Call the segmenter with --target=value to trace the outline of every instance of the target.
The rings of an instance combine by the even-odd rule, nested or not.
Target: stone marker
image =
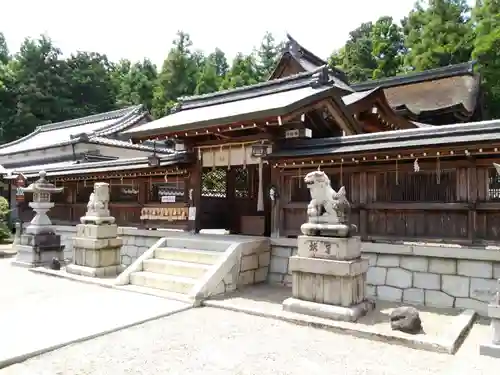
[[[414,334],[422,333],[423,331],[422,323],[417,309],[413,307],[407,307],[403,306],[394,309],[390,315],[390,322],[392,330],[398,330],[405,333]]]
[[[14,265],[27,267],[50,266],[53,259],[63,260],[63,255],[64,245],[61,245],[61,236],[56,234],[47,213],[55,204],[50,201],[51,194],[63,192],[63,187],[59,188],[47,181],[45,171],[39,171],[39,179],[24,189],[24,192],[28,192],[33,194],[33,201],[28,204],[35,211],[35,215],[23,234],[20,227],[16,229],[16,233],[19,230],[20,235],[13,245],[13,249],[17,251],[16,259],[11,263]]]
[[[122,239],[117,237],[117,226],[115,223],[115,218],[111,216],[108,206],[109,202],[109,184],[100,182],[94,184],[94,190],[89,199],[86,215],[80,218],[81,224],[77,225],[76,237],[73,238],[73,263],[66,267],[66,271],[69,273],[92,277],[113,277],[117,275],[122,271],[121,260],[121,255]]]
[[[354,321],[374,308],[374,303],[366,298],[365,284],[368,267],[368,260],[361,258],[361,241],[359,237],[352,236],[353,228],[349,221],[350,205],[346,197],[346,192],[344,186],[336,193],[330,185],[330,180],[324,172],[318,170],[307,174],[304,180],[310,190],[312,200],[307,207],[308,222],[301,226],[301,230],[304,235],[298,238],[298,254],[290,258],[290,269],[292,273],[292,298],[286,299],[283,303],[284,310],[338,320]]]

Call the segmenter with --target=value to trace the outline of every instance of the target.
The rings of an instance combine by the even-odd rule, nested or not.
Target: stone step
[[[196,279],[201,277],[210,269],[210,265],[208,265],[197,263],[192,263],[174,260],[156,259],[148,259],[143,262],[143,267],[144,271],[164,274],[176,276],[180,276],[192,278]]]
[[[216,238],[211,238],[206,236],[199,238],[194,237],[196,236],[181,236],[177,237],[167,237],[165,243],[165,247],[183,249],[201,250],[210,251],[224,252],[232,243],[231,241],[223,241],[214,236]]]
[[[200,250],[184,249],[176,248],[165,247],[161,248],[156,248],[154,256],[157,259],[179,261],[185,262],[202,264],[209,265],[214,265],[218,260],[223,253],[221,252]]]
[[[134,285],[157,289],[165,290],[171,292],[183,294],[188,294],[191,289],[192,289],[197,281],[196,279],[155,273],[144,271],[139,272],[133,272],[130,276],[130,283]]]
[[[194,301],[185,294],[171,292],[164,290],[147,287],[137,285],[127,284],[129,285],[117,286],[113,288],[120,290],[130,292],[143,294],[150,295],[171,300],[173,300],[187,303],[192,304]]]

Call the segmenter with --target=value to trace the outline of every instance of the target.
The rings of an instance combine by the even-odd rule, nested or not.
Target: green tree
[[[16,132],[14,132],[14,122],[16,113],[17,101],[17,88],[15,76],[10,63],[5,64],[0,62],[0,143],[4,143],[16,139]]]
[[[475,31],[474,50],[473,48],[472,56],[477,62],[483,81],[483,86],[485,91],[487,111],[490,116],[497,119],[500,115],[500,0],[477,0],[473,12],[473,21],[476,26]]]
[[[221,84],[221,89],[228,89],[250,85],[260,82],[261,75],[258,69],[256,58],[253,54],[247,55],[240,53],[238,53],[233,62],[229,70]]]
[[[5,64],[7,64],[9,62],[10,58],[9,51],[6,40],[4,34],[0,32],[0,63]]]
[[[66,80],[70,94],[71,103],[68,109],[71,118],[76,118],[109,111],[115,109],[115,96],[113,84],[110,74],[112,70],[111,65],[106,56],[97,53],[79,52],[70,56],[66,61]]]
[[[188,95],[192,95],[195,91],[197,82],[199,63],[199,58],[191,52],[192,43],[188,34],[181,31],[177,33],[177,38],[166,59],[159,74],[153,97],[153,107],[152,112],[154,116],[161,117],[167,114],[174,105],[178,98]]]
[[[204,94],[218,91],[228,70],[228,64],[224,53],[219,49],[217,49],[206,58],[198,76],[196,89],[195,90],[195,95]]]
[[[356,82],[365,81],[373,77],[373,73],[377,68],[377,62],[373,54],[373,46],[372,35],[373,25],[370,21],[366,23],[363,23],[356,29],[349,33],[349,38],[344,47],[344,58],[342,67],[348,77],[350,82]]]
[[[270,32],[266,32],[256,53],[258,57],[258,61],[257,68],[260,75],[260,80],[267,80],[273,71],[277,63],[279,57],[283,48],[283,43],[277,43],[274,37]]]
[[[406,57],[406,64],[418,71],[469,61],[472,50],[473,30],[468,15],[470,10],[466,0],[419,0],[414,9],[410,12],[409,16],[402,21],[408,50]]]
[[[209,60],[213,61],[214,65],[216,69],[216,72],[219,77],[223,77],[227,74],[229,67],[225,53],[220,49],[216,48],[214,52],[208,56]]]
[[[122,107],[128,105],[133,105],[142,104],[149,110],[151,110],[153,105],[153,91],[158,75],[156,67],[149,59],[145,59],[141,62],[135,63],[129,70],[129,72],[121,77],[120,89],[116,98],[118,106]]]
[[[377,79],[385,77],[389,77],[397,75],[402,69],[405,51],[404,38],[401,27],[393,22],[392,17],[385,16],[378,19],[371,30],[372,50],[372,55],[375,59],[376,67],[372,74],[372,79]]]
[[[46,35],[36,39],[26,39],[21,46],[20,51],[15,57],[11,64],[13,75],[17,89],[17,101],[14,118],[11,124],[5,131],[5,140],[11,140],[16,139],[31,132],[39,125],[68,119],[68,106],[71,106],[71,102],[68,98],[68,84],[65,80],[66,64],[60,57],[61,52]]]
[[[122,88],[122,83],[127,75],[129,75],[132,64],[130,60],[126,59],[122,59],[118,62],[113,64],[112,63],[110,75],[113,85],[116,98],[120,96],[120,92]]]
[[[8,227],[8,223],[9,219],[10,211],[9,203],[6,198],[0,196],[0,243],[5,243],[9,240],[11,239],[11,233]]]

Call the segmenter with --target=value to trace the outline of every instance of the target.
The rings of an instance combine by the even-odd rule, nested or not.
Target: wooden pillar
[[[191,167],[187,185],[188,187],[189,218],[188,225],[188,230],[198,234],[201,228],[201,211],[200,207],[201,203],[201,175],[202,171],[201,160],[197,160]],[[194,221],[192,216],[194,210]]]
[[[367,188],[368,184],[367,177],[367,172],[360,172],[360,181],[359,188],[360,188],[359,195],[360,205],[359,218],[359,226],[360,224],[359,233],[362,240],[367,240],[368,234],[368,215],[366,207],[367,201]]]
[[[467,170],[467,192],[469,205],[468,218],[468,239],[471,243],[475,242],[477,235],[477,214],[476,207],[478,191],[477,190],[477,172],[476,161],[472,160],[473,164],[471,164]]]
[[[283,194],[284,190],[281,184],[282,179],[280,169],[271,167],[270,170],[270,184],[276,187],[280,197],[273,202],[271,202],[271,214],[270,220],[271,224],[270,227],[271,237],[276,238],[280,237],[281,221],[282,203],[284,196]]]
[[[137,180],[137,187],[139,191],[138,194],[138,203],[141,205],[145,205],[147,202],[149,194],[149,192],[152,187],[151,185],[150,187],[150,180],[148,180],[142,177]]]
[[[269,195],[269,191],[272,184],[271,179],[271,170],[276,168],[271,167],[270,163],[263,163],[263,192],[264,214],[264,236],[270,236],[272,231],[272,216],[273,202],[271,202]]]

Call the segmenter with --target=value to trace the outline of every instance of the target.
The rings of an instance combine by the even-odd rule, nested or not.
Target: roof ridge
[[[477,61],[473,60],[466,62],[440,67],[419,72],[413,72],[403,75],[383,78],[376,80],[369,80],[364,82],[352,84],[352,88],[358,91],[364,91],[374,87],[383,87],[381,88],[400,86],[408,84],[446,78],[463,75],[473,74],[473,69]]]
[[[130,115],[131,114],[143,105],[135,105],[116,110],[105,112],[106,113],[92,115],[76,119],[59,122],[45,125],[37,126],[34,131],[14,141],[6,143],[0,145],[0,149],[12,146],[23,142],[42,132],[74,127],[96,122],[117,118]],[[63,143],[65,144],[72,142],[71,136],[68,142]],[[113,124],[106,127],[106,128],[114,126],[117,124]],[[119,113],[124,113],[120,116]],[[81,121],[86,120],[88,121]]]
[[[297,74],[291,80],[289,76],[281,79],[265,82],[266,84],[259,84],[243,87],[225,92],[224,95],[215,95],[199,101],[195,100],[186,102],[180,102],[176,111],[189,110],[202,107],[206,107],[223,103],[228,103],[237,101],[250,99],[255,97],[264,96],[294,90],[313,85],[320,86],[335,85],[329,70],[327,66],[323,66],[311,72]]]
[[[117,122],[106,127],[98,130],[94,132],[95,135],[102,136],[106,136],[111,134],[116,133],[126,128],[131,124],[133,124],[141,119],[149,113],[148,111],[144,110],[144,106],[142,105],[137,105],[135,109],[131,111],[124,116],[120,118]]]
[[[230,94],[239,93],[249,91],[253,89],[270,87],[279,85],[283,83],[290,82],[301,79],[301,78],[312,77],[316,73],[325,68],[322,66],[317,69],[313,71],[299,73],[278,79],[261,82],[255,84],[224,90],[206,94],[189,96],[181,97],[177,99],[181,103],[185,103],[191,101],[220,97],[223,97]]]
[[[83,125],[96,122],[104,121],[125,116],[134,111],[138,109],[139,105],[135,105],[101,113],[78,118],[39,126],[40,131],[48,131],[55,130]]]
[[[88,141],[110,146],[114,145],[120,147],[136,149],[141,150],[162,153],[167,154],[171,154],[175,152],[168,148],[159,146],[150,146],[142,144],[136,144],[128,142],[123,140],[110,138],[101,136],[91,136]]]

